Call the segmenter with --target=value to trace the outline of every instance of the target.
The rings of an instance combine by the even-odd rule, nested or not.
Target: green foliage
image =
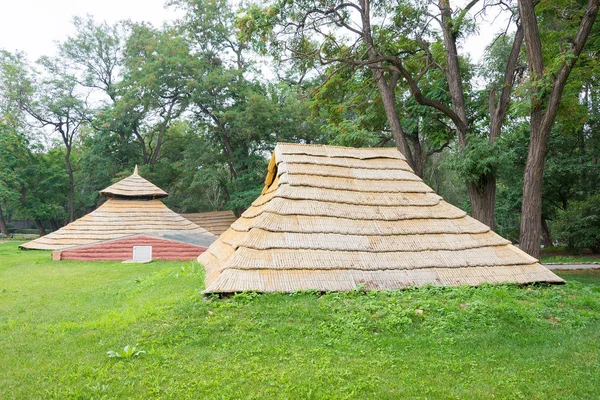
[[[596,264],[600,263],[600,258],[596,255],[573,255],[569,254],[572,249],[569,249],[569,252],[564,253],[568,255],[554,255],[544,256],[543,250],[545,250],[545,247],[542,251],[541,263],[546,264]]]
[[[459,175],[454,165],[454,160],[456,156],[451,152],[441,152],[443,153],[433,155],[426,166],[423,179],[427,185],[434,189],[436,193],[443,197],[445,201],[468,212],[470,211],[470,207],[469,200],[463,177]]]
[[[238,36],[241,41],[250,43],[256,51],[263,55],[267,54],[273,39],[273,30],[275,26],[279,21],[279,4],[265,6],[256,4],[249,4],[241,15],[236,19],[236,26],[238,30]]]
[[[185,147],[180,159],[172,163],[179,173],[178,178],[170,182],[168,188],[170,196],[166,199],[169,205],[186,212],[209,211],[222,208],[227,200],[227,183],[229,179],[229,173],[221,155],[210,143],[206,136],[195,133],[192,127],[185,139],[181,142]]]
[[[257,155],[243,158],[238,158],[243,163],[238,163],[241,171],[238,175],[236,180],[228,184],[228,190],[231,194],[225,207],[232,210],[237,211],[245,210],[261,193],[264,183],[264,177],[268,163],[266,159]]]
[[[15,130],[0,120],[0,164],[2,167],[0,170],[0,204],[5,205],[17,202],[21,193],[21,189],[23,182],[23,173],[31,156],[29,152],[27,141],[21,133]]]
[[[57,221],[63,221],[68,220],[68,201],[67,196],[69,184],[64,165],[64,155],[59,147],[50,150],[46,153],[36,154],[23,177],[27,180],[25,196],[20,199],[21,213],[27,218],[43,221],[53,219]]]
[[[98,90],[107,95],[110,100],[114,102],[117,96],[116,87],[118,83],[119,68],[122,64],[123,38],[126,34],[126,26],[122,24],[109,25],[107,22],[97,23],[91,15],[87,15],[86,18],[78,17],[73,17],[73,25],[76,31],[75,35],[68,38],[58,46],[63,62],[68,63],[70,68],[77,71],[77,75],[81,77],[80,82],[85,87]]]
[[[460,176],[468,182],[474,183],[478,187],[483,188],[486,180],[490,176],[494,177],[497,173],[498,167],[501,162],[499,153],[496,145],[490,145],[487,137],[472,136],[467,146],[458,152],[453,160],[453,164]]]
[[[494,87],[498,93],[503,88],[504,82],[506,64],[514,42],[515,37],[515,33],[507,34],[502,33],[495,38],[487,47],[483,56],[485,60],[479,65],[478,72],[480,78],[484,79],[490,88]],[[517,67],[518,78],[522,79],[524,71],[527,67],[527,61],[524,52],[521,52],[518,62]]]
[[[557,239],[569,245],[569,247],[579,250],[587,248],[591,249],[594,253],[600,253],[600,195],[594,195],[585,200],[581,201],[571,202],[567,210],[559,210],[557,220],[555,224],[556,234]]]
[[[146,353],[145,351],[137,349],[137,344],[133,346],[127,345],[122,350],[118,351],[111,350],[107,351],[107,355],[111,358],[116,358],[126,360],[128,360]]]
[[[76,152],[79,155],[75,172],[75,178],[78,188],[76,202],[79,211],[96,205],[100,198],[98,191],[114,183],[114,178],[123,172],[131,173],[135,164],[142,164],[138,144],[129,139],[122,141],[119,136],[105,131],[98,132],[88,128],[82,130]]]
[[[9,232],[11,233],[27,235],[38,235],[38,230],[36,229],[23,229],[9,228]]]
[[[27,63],[25,55],[19,52],[14,54],[0,48],[0,122],[15,129],[24,127],[24,112],[23,107],[25,100],[29,98],[34,91],[34,86]]]
[[[377,145],[377,137],[375,133],[366,129],[366,128],[360,126],[360,122],[356,121],[343,120],[336,124],[331,124],[325,127],[324,128],[330,138],[329,144],[342,146],[357,147],[372,147]]]

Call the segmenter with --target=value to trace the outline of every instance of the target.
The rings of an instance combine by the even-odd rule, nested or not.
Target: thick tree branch
[[[409,85],[409,89],[414,98],[419,104],[429,106],[434,108],[441,112],[450,118],[459,130],[465,131],[469,128],[457,113],[443,103],[439,101],[425,97],[422,92],[417,83],[403,65],[400,59],[394,58],[389,60],[392,62]]]
[[[497,103],[494,102],[495,92],[494,88],[490,92],[490,131],[489,142],[492,143],[500,136],[502,126],[506,116],[510,102],[510,98],[516,75],[516,71],[518,66],[518,60],[524,36],[524,32],[523,28],[520,24],[517,29],[511,50],[507,62],[502,89]]]
[[[426,159],[430,157],[431,155],[442,152],[444,149],[450,145],[450,141],[448,139],[443,145],[435,149],[433,149],[427,152],[426,155]]]
[[[573,44],[572,55],[564,61],[562,66],[559,71],[554,82],[544,117],[542,121],[542,125],[545,129],[549,129],[554,122],[559,106],[563,91],[570,73],[577,61],[584,47],[598,14],[600,6],[600,0],[589,0],[589,1],[575,37]]]

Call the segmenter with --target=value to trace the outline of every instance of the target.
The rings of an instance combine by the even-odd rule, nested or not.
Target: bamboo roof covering
[[[269,164],[262,195],[197,259],[206,267],[206,293],[225,293],[245,291],[276,292],[291,292],[299,290],[343,291],[362,287],[369,289],[395,289],[424,284],[451,285],[512,282],[523,284],[537,282],[560,283],[564,281],[486,226],[445,201],[414,174],[401,153],[392,148],[360,149],[314,145],[280,144],[276,147]]]
[[[193,222],[199,226],[218,236],[229,229],[232,223],[236,221],[237,218],[233,212],[229,210],[224,211],[218,211],[198,213],[180,214],[185,218]]]
[[[132,175],[100,191],[100,195],[111,198],[140,198],[153,199],[167,197],[167,193],[147,180],[141,177],[138,173],[138,167],[136,166]]]
[[[137,165],[134,174],[100,192],[109,198],[106,202],[92,212],[54,232],[19,246],[25,249],[56,250],[143,233],[178,232],[201,235],[214,239],[214,235],[171,210],[155,197],[164,197],[168,194],[137,174]]]

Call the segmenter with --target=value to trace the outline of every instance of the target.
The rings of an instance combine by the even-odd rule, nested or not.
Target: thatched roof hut
[[[198,260],[206,267],[206,292],[222,293],[243,291],[286,292],[301,290],[343,291],[361,287],[368,289],[394,289],[423,284],[452,285],[509,282],[523,283],[542,282],[563,283],[561,279],[485,225],[470,217],[463,211],[447,203],[413,173],[400,152],[393,148],[360,149],[326,146],[287,144],[278,144],[271,159],[262,195],[252,205]]]
[[[132,175],[99,192],[109,199],[94,211],[56,231],[20,246],[25,249],[56,250],[143,233],[180,231],[213,237],[211,233],[188,220],[166,207],[158,198],[166,197],[168,194],[139,175],[136,167]]]
[[[198,213],[180,214],[185,218],[193,222],[199,226],[218,236],[230,228],[231,224],[237,220],[237,218],[233,212],[229,210],[224,211],[218,211]]]

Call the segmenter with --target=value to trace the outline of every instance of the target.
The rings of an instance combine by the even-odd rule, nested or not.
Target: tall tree
[[[28,139],[25,133],[26,129],[25,117],[23,111],[23,103],[31,95],[32,83],[27,73],[26,62],[23,54],[19,53],[13,54],[0,49],[0,233],[9,234],[5,218],[5,211],[11,206],[17,203],[21,195],[21,189],[23,185],[23,172],[27,167],[30,155]]]
[[[79,90],[78,82],[75,76],[69,72],[59,59],[53,59],[43,56],[38,63],[45,69],[33,98],[24,105],[26,111],[44,128],[50,128],[53,133],[58,133],[61,141],[64,146],[64,160],[69,181],[68,194],[69,222],[75,221],[74,195],[75,185],[72,158],[74,140],[78,133],[82,124],[88,117],[89,107],[85,99],[81,98],[82,94]]]
[[[8,236],[8,231],[5,216],[5,211],[16,204],[17,205],[22,192],[21,189],[23,185],[24,171],[27,167],[30,156],[27,142],[24,136],[10,125],[2,121],[0,116],[0,232]]]
[[[124,64],[125,68],[123,81],[120,86],[121,98],[116,108],[124,110],[126,115],[133,116],[131,127],[142,148],[143,160],[153,170],[160,157],[162,147],[166,139],[165,135],[170,125],[181,116],[189,104],[197,72],[196,60],[190,55],[189,47],[174,30],[159,31],[143,24],[132,25],[132,33],[126,43]]]
[[[232,115],[229,111],[244,104],[252,91],[261,87],[246,79],[245,75],[248,71],[250,64],[245,56],[246,45],[237,38],[235,27],[235,14],[226,0],[209,1],[173,0],[167,3],[185,11],[184,17],[179,21],[178,27],[186,37],[197,62],[196,78],[197,82],[193,96],[193,111],[198,119],[203,121],[216,136],[223,149],[232,178],[237,179],[240,168],[244,168],[245,163],[240,161],[248,156],[248,150],[244,143],[235,143],[235,134],[226,121],[226,114]]]
[[[542,188],[545,159],[550,133],[558,112],[560,103],[567,80],[581,53],[592,30],[600,5],[600,0],[589,0],[584,10],[574,36],[565,38],[564,46],[558,56],[558,60],[549,68],[544,59],[540,30],[534,8],[534,0],[518,0],[519,10],[524,32],[530,76],[531,94],[530,128],[530,142],[526,167],[524,176],[521,231],[520,240],[521,248],[532,256],[539,258],[542,220]]]
[[[76,71],[76,77],[81,85],[88,88],[96,89],[107,96],[113,104],[117,99],[117,86],[121,78],[120,74],[123,62],[123,50],[125,38],[128,33],[126,24],[120,23],[110,25],[106,22],[98,23],[89,14],[86,18],[78,17],[73,17],[73,25],[76,31],[75,35],[69,37],[58,46],[59,52],[64,61],[72,70]]]

